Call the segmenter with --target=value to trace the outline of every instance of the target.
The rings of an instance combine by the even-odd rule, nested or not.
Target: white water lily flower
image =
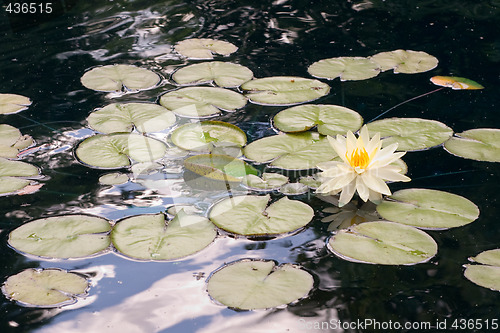
[[[336,138],[328,137],[329,142],[342,161],[330,161],[321,163],[316,166],[322,171],[319,175],[323,182],[315,192],[333,195],[340,192],[339,207],[349,203],[356,191],[362,200],[376,202],[381,200],[383,194],[390,196],[391,192],[385,181],[410,181],[410,178],[402,174],[401,168],[391,164],[402,157],[406,152],[395,153],[397,142],[382,149],[382,141],[378,132],[371,140],[366,125],[361,130],[358,139],[350,130],[347,134],[347,138],[338,134]]]

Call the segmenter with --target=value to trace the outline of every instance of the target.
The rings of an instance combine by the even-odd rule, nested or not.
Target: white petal
[[[341,188],[336,187],[332,186],[336,184],[333,181],[335,178],[334,179],[327,181],[321,184],[316,190],[317,193],[321,193],[325,194],[334,195],[340,192]]]
[[[369,200],[372,202],[378,205],[382,200],[382,194],[378,192],[372,191],[370,189]]]
[[[363,178],[361,177],[357,177],[356,180],[356,189],[360,198],[364,201],[368,201],[369,197],[369,189],[363,181]]]
[[[360,176],[362,179],[365,185],[369,187],[372,190],[383,194],[390,195],[391,193],[389,188],[386,183],[373,172],[373,170],[369,170]]]
[[[379,151],[382,145],[382,141],[380,139],[380,133],[376,133],[374,137],[370,140],[366,146],[366,150],[371,159],[372,158],[373,158],[375,153],[376,154]]]
[[[354,152],[357,146],[357,140],[353,133],[350,131],[347,132],[346,146],[347,152],[349,156]]]
[[[338,134],[336,139],[335,139],[330,136],[327,137],[328,140],[330,144],[340,158],[346,163],[349,163],[346,159],[346,142],[345,138],[339,135]]]
[[[349,203],[351,200],[355,192],[356,188],[356,182],[354,179],[353,181],[343,188],[339,199],[339,207],[341,207]]]
[[[359,139],[360,137],[365,145],[369,143],[370,141],[368,129],[366,125],[363,125],[360,131],[359,132]]]
[[[393,167],[389,165],[385,167],[372,170],[370,171],[374,173],[375,173],[377,177],[381,178],[387,181],[393,181],[391,182],[400,181],[406,182],[411,180],[410,178],[400,173],[400,169],[397,167]]]

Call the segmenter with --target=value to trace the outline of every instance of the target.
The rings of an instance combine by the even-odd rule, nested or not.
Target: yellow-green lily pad
[[[20,151],[25,149],[29,147],[35,143],[32,137],[28,135],[22,135],[20,131],[16,128],[12,126],[5,124],[0,124],[0,157],[9,158],[16,158]]]
[[[217,86],[229,88],[232,87],[238,87],[253,78],[253,72],[246,67],[238,64],[226,62],[214,61],[212,62],[206,62],[190,65],[179,69],[172,75],[172,79],[177,83],[183,85],[189,85],[214,82]]]
[[[189,170],[201,176],[216,180],[230,182],[241,182],[243,177],[247,175],[257,175],[258,171],[249,164],[242,160],[231,156],[218,154],[200,154],[187,158],[184,162],[184,166]]]
[[[5,114],[5,115],[17,113],[27,109],[33,102],[27,97],[21,95],[13,94],[0,94],[0,114]]]
[[[375,62],[368,58],[360,57],[339,57],[337,58],[333,58],[323,59],[316,62],[309,66],[308,71],[312,76],[319,78],[334,79],[339,77],[341,81],[362,80],[368,79],[377,76],[380,72],[379,65]]]
[[[497,291],[500,291],[500,249],[495,249],[491,250],[485,251],[475,257],[469,258],[471,261],[478,264],[471,264],[465,265],[466,268],[464,272],[465,277],[472,282],[482,287]]]
[[[215,53],[216,54],[227,56],[237,51],[238,48],[233,44],[225,41],[211,39],[209,38],[193,38],[178,42],[175,46],[175,51],[188,58],[195,59],[213,59]]]
[[[444,144],[445,150],[456,156],[481,161],[500,162],[500,129],[486,128],[479,128],[465,131],[461,133],[457,133],[447,141]]]
[[[4,158],[0,158],[0,195],[14,194],[18,191],[21,190],[31,184],[30,178],[35,178],[39,176],[40,170],[35,166],[26,162],[9,160]]]
[[[394,51],[384,52],[379,53],[372,56],[370,59],[379,64],[381,71],[386,71],[394,68],[394,73],[404,73],[409,74],[425,72],[435,68],[438,64],[438,59],[426,53],[421,51],[403,50],[399,49]]]

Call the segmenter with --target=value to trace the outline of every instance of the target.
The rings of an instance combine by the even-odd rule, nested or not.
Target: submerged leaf
[[[472,80],[465,78],[461,77],[443,76],[434,76],[429,80],[434,84],[440,86],[452,88],[454,90],[477,90],[485,88],[478,83]]]
[[[404,224],[426,229],[446,229],[465,225],[472,222],[478,218],[479,214],[479,210],[477,206],[466,198],[453,194],[437,190],[423,189],[405,189],[396,192],[377,206],[377,212],[385,219]]]
[[[246,82],[240,88],[245,91],[248,98],[253,102],[257,104],[268,105],[290,105],[302,103],[314,100],[329,94],[330,87],[321,81],[298,77],[282,76],[271,77],[256,79]]]
[[[32,104],[31,100],[27,97],[21,95],[13,94],[0,94],[0,114],[5,114],[5,115],[17,113],[21,111],[26,110],[28,106]]]
[[[140,132],[144,133],[149,132],[156,132],[164,130],[172,126],[176,120],[175,114],[160,105],[147,103],[129,103],[117,104],[111,104],[91,113],[87,118],[88,125],[93,129],[102,133],[130,132],[135,128]]]
[[[437,67],[438,63],[438,59],[426,53],[421,51],[403,50],[399,49],[394,51],[378,53],[371,57],[373,61],[379,64],[381,71],[386,71],[394,68],[394,73],[404,73],[409,74],[425,72]]]
[[[71,304],[77,302],[77,296],[81,297],[85,296],[90,285],[89,281],[81,275],[53,268],[48,269],[27,269],[15,275],[11,276],[7,279],[2,287],[2,291],[7,298],[19,302],[23,306],[46,307],[58,307]]]
[[[205,62],[191,65],[179,69],[172,75],[172,79],[179,84],[196,84],[213,82],[220,87],[237,87],[253,78],[253,73],[251,70],[244,66],[237,64],[225,62],[214,61],[212,62]]]
[[[75,151],[76,157],[83,163],[91,167],[111,169],[125,167],[131,165],[131,160],[138,162],[151,162],[163,157],[166,151],[166,146],[163,142],[138,134],[133,134],[116,133],[112,134],[100,134],[87,138],[78,145]]]
[[[199,252],[213,242],[217,234],[214,226],[207,218],[197,215],[187,215],[181,210],[172,221],[167,221],[163,213],[151,215],[140,215],[126,218],[116,223],[111,233],[111,239],[116,249],[121,253],[128,257],[143,260],[175,260]]]
[[[437,245],[433,238],[426,233],[414,227],[392,222],[380,221],[375,222],[366,222],[339,231],[328,240],[328,249],[341,258],[349,261],[374,264],[391,265],[411,265],[426,262],[432,258],[437,252]]]
[[[113,65],[109,65],[96,67],[85,73],[81,78],[81,83],[87,88],[98,91],[111,92],[115,92],[124,90],[126,92],[137,92],[137,91],[150,89],[156,86],[160,81],[160,77],[155,73],[149,70],[130,65],[115,64]]]
[[[453,134],[453,130],[444,124],[440,122],[432,120],[417,118],[390,118],[379,120],[367,124],[369,132],[373,134],[379,132],[381,137],[384,138],[384,147],[394,143],[398,143],[398,151],[415,151],[427,149],[441,144],[450,138]]]
[[[193,59],[213,59],[213,54],[218,54],[226,56],[231,54],[235,52],[238,48],[231,43],[223,41],[206,38],[199,39],[197,38],[193,38],[178,42],[175,46],[175,51],[186,57]]]
[[[347,131],[355,132],[360,128],[363,122],[361,115],[350,109],[341,106],[333,105],[317,105],[309,104],[296,106],[283,110],[274,116],[273,121],[273,125],[282,132],[299,132],[308,130],[316,126],[319,133],[325,135],[329,135],[334,136],[338,134],[344,135]]]
[[[365,80],[377,76],[380,72],[379,65],[375,62],[368,58],[358,57],[339,57],[337,58],[333,58],[323,59],[316,62],[309,66],[308,71],[312,76],[320,78],[333,79],[339,77],[341,81],[354,80]]]
[[[454,155],[465,158],[481,161],[500,162],[500,129],[486,128],[479,128],[465,131],[461,133],[457,133],[447,141],[445,142],[444,146],[445,150]]]
[[[81,258],[89,256],[105,251],[111,243],[107,233],[112,229],[107,220],[99,217],[84,215],[63,215],[39,219],[26,223],[15,229],[9,235],[8,244],[15,249],[21,252],[41,257],[50,258]]]
[[[284,264],[277,266],[274,261],[266,260],[256,260],[244,259],[225,265],[212,273],[207,283],[207,290],[210,296],[216,301],[231,308],[242,310],[264,309],[277,307],[291,303],[307,296],[314,284],[314,279],[309,273],[292,264]]]
[[[181,116],[197,118],[214,116],[220,114],[221,110],[232,112],[245,106],[248,101],[243,95],[228,89],[213,87],[186,87],[168,92],[160,97],[160,104],[166,108]]]
[[[273,203],[267,207],[270,196],[251,196],[238,196],[222,200],[214,205],[209,212],[209,218],[216,226],[228,232],[239,235],[250,236],[275,236],[295,231],[302,228],[310,222],[314,215],[313,209],[308,205],[302,202],[295,200],[290,200],[285,197]]]

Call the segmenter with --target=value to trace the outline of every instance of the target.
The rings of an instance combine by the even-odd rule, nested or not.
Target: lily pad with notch
[[[96,216],[84,215],[63,215],[39,219],[26,223],[13,230],[9,235],[8,244],[19,252],[45,258],[56,258],[60,259],[77,258],[84,258],[98,254],[104,253],[108,248],[110,244],[110,239],[108,234],[111,229],[111,226],[108,220]]]
[[[338,134],[344,135],[347,131],[355,132],[363,125],[363,118],[356,111],[337,105],[317,105],[309,104],[291,107],[281,111],[274,116],[273,121],[273,125],[279,130],[285,132],[297,132],[306,131],[317,125],[317,131],[321,134],[334,136]]]
[[[465,265],[466,268],[463,275],[469,280],[477,285],[496,291],[500,291],[500,249],[494,249],[482,252],[475,257],[469,258],[469,260],[476,264],[471,264]]]
[[[128,175],[123,173],[118,172],[114,172],[112,173],[108,173],[99,177],[99,183],[103,185],[120,185],[128,182],[130,179]]]
[[[35,144],[32,137],[28,135],[22,135],[18,128],[5,124],[0,124],[0,157],[9,158],[15,158],[18,156],[19,152]]]
[[[163,142],[143,135],[131,133],[113,133],[111,134],[98,134],[88,138],[79,143],[75,151],[75,154],[79,161],[91,167],[106,169],[115,169],[130,166],[133,162],[152,162],[161,158],[164,156],[167,148]]]
[[[381,136],[384,140],[382,145],[387,146],[393,143],[398,143],[398,151],[416,151],[428,149],[440,145],[449,139],[453,134],[453,130],[444,124],[438,121],[419,118],[388,118],[375,121],[366,125],[370,133],[375,133],[379,132]]]
[[[138,91],[151,89],[157,86],[161,79],[159,75],[147,69],[138,67],[132,65],[118,64],[114,64],[112,65],[108,65],[96,67],[86,72],[81,78],[81,82],[86,88],[98,91],[109,92],[138,92]]]
[[[339,77],[341,81],[363,80],[375,77],[380,73],[379,65],[369,58],[359,57],[339,57],[337,58],[333,58],[323,59],[316,62],[309,66],[308,71],[312,76],[319,78],[334,79]]]
[[[311,221],[314,215],[313,209],[308,205],[302,202],[295,200],[291,200],[286,197],[281,198],[268,206],[270,196],[245,195],[241,196],[237,196],[222,200],[213,205],[209,213],[209,219],[219,228],[230,233],[238,235],[260,237],[275,237],[294,232],[303,228]]]
[[[370,57],[373,61],[379,64],[381,71],[385,71],[393,69],[395,73],[402,73],[409,74],[425,72],[434,69],[438,64],[438,59],[422,51],[404,50],[400,49],[398,50],[378,53]]]
[[[251,101],[256,104],[267,105],[291,105],[298,104],[315,100],[328,94],[330,90],[329,86],[321,81],[299,77],[287,76],[277,76],[255,79],[247,82],[241,85],[241,89],[245,92],[245,96]]]
[[[0,94],[0,114],[8,115],[17,113],[27,109],[33,102],[27,97],[21,95],[15,94]]]
[[[457,133],[447,141],[444,144],[445,150],[456,156],[481,161],[496,162],[500,162],[500,129],[488,128],[478,128],[465,131],[461,133]]]
[[[238,48],[233,44],[225,41],[218,40],[207,38],[191,38],[179,42],[174,46],[175,51],[184,56],[188,58],[195,59],[213,59],[214,54],[218,54],[222,55],[227,56],[237,51]]]
[[[111,233],[111,237],[114,247],[122,254],[133,259],[144,260],[174,260],[186,257],[202,250],[213,242],[217,234],[215,227],[207,218],[199,215],[190,215],[181,210],[170,222],[166,217],[164,213],[140,215],[126,218],[117,222],[114,227]]]
[[[16,194],[16,192],[21,190],[27,187],[32,183],[32,179],[38,178],[40,174],[40,170],[35,166],[29,163],[18,161],[9,160],[4,158],[0,158],[0,195]]]
[[[243,181],[244,186],[252,190],[257,191],[269,192],[274,190],[278,190],[281,186],[286,184],[290,181],[288,177],[284,175],[276,173],[263,173],[261,177],[259,177],[256,175],[249,175],[244,178]]]
[[[213,272],[210,276],[207,283],[207,291],[211,298],[217,302],[230,308],[241,310],[245,310],[266,309],[280,307],[297,301],[306,297],[314,285],[314,277],[299,266],[291,264],[285,264],[277,265],[273,260],[261,260],[243,259],[225,265]]]
[[[150,103],[115,103],[106,106],[98,110],[91,113],[87,118],[88,125],[93,129],[102,133],[131,132],[134,128],[143,133],[152,132],[158,132],[166,129],[172,126],[176,121],[176,117],[174,113],[167,109],[159,105]]]
[[[217,87],[185,87],[168,92],[160,97],[160,104],[171,111],[180,116],[196,118],[211,117],[220,114],[222,110],[232,112],[244,107],[248,100],[241,94],[231,90]]]
[[[345,260],[361,263],[388,265],[412,265],[426,262],[436,255],[438,247],[436,243],[430,235],[414,227],[393,222],[381,221],[365,222],[346,229],[338,230],[328,241],[327,246],[329,250],[337,256]]]
[[[385,199],[376,207],[377,211],[384,219],[424,229],[434,229],[441,230],[465,225],[470,223],[477,219],[479,215],[479,210],[477,206],[469,200],[461,196],[446,192],[437,190],[412,188],[397,191]]]
[[[199,155],[191,156],[184,161],[184,166],[189,170],[201,176],[215,180],[233,182],[241,182],[243,177],[250,175],[258,175],[258,171],[254,167],[242,160],[231,156],[218,154],[201,154]]]
[[[214,82],[218,87],[238,87],[253,78],[253,72],[246,67],[238,64],[226,62],[214,61],[212,62],[206,62],[190,65],[179,69],[172,75],[172,79],[177,83],[183,85],[189,85]]]
[[[9,299],[18,302],[21,306],[48,308],[59,307],[72,304],[78,301],[78,299],[86,296],[90,285],[89,280],[82,275],[54,268],[42,269],[31,269],[26,269],[15,275],[9,276],[2,286],[2,290],[5,296]]]
[[[318,163],[331,160],[337,156],[326,137],[316,132],[304,132],[298,133],[271,136],[256,140],[245,147],[243,151],[246,158],[259,163],[269,163],[270,166],[288,170],[302,170],[315,168]]]

